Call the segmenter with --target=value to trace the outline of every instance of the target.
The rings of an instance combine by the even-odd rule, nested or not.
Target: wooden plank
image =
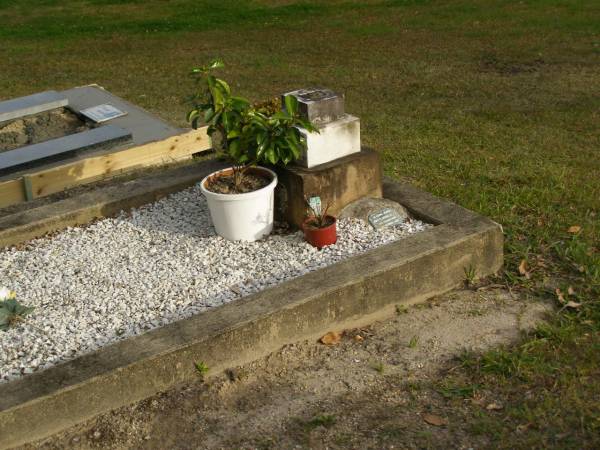
[[[41,197],[79,185],[88,183],[130,170],[159,165],[191,158],[194,153],[206,151],[211,149],[211,144],[205,127],[197,130],[193,130],[181,135],[171,137],[162,141],[153,142],[139,146],[100,156],[88,158],[61,166],[30,174],[31,186],[33,198]]]
[[[29,201],[33,199],[32,189],[30,177],[26,175],[26,176],[23,177],[23,187],[25,195],[26,200]]]
[[[25,201],[26,201],[25,192],[23,186],[23,181],[22,177],[17,179],[11,180],[3,182],[0,182],[0,208]]]

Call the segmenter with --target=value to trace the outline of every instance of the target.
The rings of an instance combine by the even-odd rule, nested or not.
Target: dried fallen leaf
[[[424,421],[431,425],[438,426],[443,426],[448,424],[448,423],[447,419],[441,417],[436,415],[430,414],[425,414],[422,416]]]
[[[555,291],[556,296],[557,296],[558,301],[564,304],[565,302],[565,300],[562,291],[558,288],[556,288]]]
[[[491,403],[486,406],[486,410],[492,411],[496,411],[501,410],[504,408],[502,404],[497,403],[493,402],[494,403]]]
[[[573,308],[575,309],[580,307],[581,305],[581,303],[579,303],[572,301],[570,301],[563,307],[568,308]]]
[[[364,341],[364,339],[360,334],[359,336],[358,334],[354,336],[354,340],[358,342],[360,342]]]
[[[573,287],[571,286],[569,286],[567,291],[569,295],[574,295],[575,293],[575,291]]]
[[[520,264],[518,269],[520,274],[524,276],[528,279],[530,278],[530,274],[528,270],[527,269],[527,261],[524,259],[523,259]]]
[[[567,231],[569,232],[567,233],[575,234],[579,233],[581,230],[581,226],[577,225],[572,225],[574,226],[569,227]]]
[[[519,433],[525,432],[527,430],[532,426],[532,423],[525,423],[527,424],[522,424],[517,426],[516,431]]]
[[[325,345],[334,345],[338,344],[341,340],[341,333],[337,332],[329,332],[320,338],[320,342]]]
[[[474,405],[483,406],[485,402],[485,399],[476,395],[471,399],[471,401]]]

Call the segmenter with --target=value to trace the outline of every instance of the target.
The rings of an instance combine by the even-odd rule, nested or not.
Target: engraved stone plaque
[[[369,223],[376,229],[380,229],[392,226],[399,225],[403,223],[405,219],[398,212],[393,209],[389,208],[384,208],[369,215],[368,218]]]

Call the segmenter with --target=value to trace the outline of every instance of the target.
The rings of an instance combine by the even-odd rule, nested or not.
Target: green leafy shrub
[[[294,96],[285,96],[285,110],[280,109],[274,113],[273,101],[253,107],[245,98],[232,95],[230,87],[227,82],[212,75],[212,71],[225,67],[221,61],[215,60],[206,66],[193,69],[192,73],[199,85],[197,93],[193,97],[193,107],[187,115],[187,119],[195,129],[202,119],[208,126],[208,133],[212,138],[214,146],[232,162],[234,174],[234,186],[240,187],[246,168],[260,163],[285,165],[299,158],[307,143],[297,127],[301,127],[311,132],[317,132],[316,128],[308,121],[301,118],[298,113],[298,102]]]

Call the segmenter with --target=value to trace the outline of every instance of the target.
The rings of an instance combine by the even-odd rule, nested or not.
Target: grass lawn
[[[490,412],[474,403],[461,426],[464,432],[489,435],[494,447],[600,448],[600,3],[582,0],[527,0],[516,2],[493,0],[371,0],[355,1],[233,0],[0,0],[0,100],[41,91],[95,83],[169,120],[184,126],[187,96],[194,90],[188,69],[218,56],[228,65],[222,74],[237,92],[254,100],[266,99],[300,86],[321,85],[345,92],[348,111],[361,117],[363,142],[381,151],[387,175],[402,179],[486,215],[503,224],[506,235],[506,266],[497,281],[529,298],[541,297],[557,303],[556,318],[515,348],[501,349],[482,355],[464,354],[462,368],[439,382],[450,394],[448,402],[460,402],[482,390],[494,392],[504,409]]]

